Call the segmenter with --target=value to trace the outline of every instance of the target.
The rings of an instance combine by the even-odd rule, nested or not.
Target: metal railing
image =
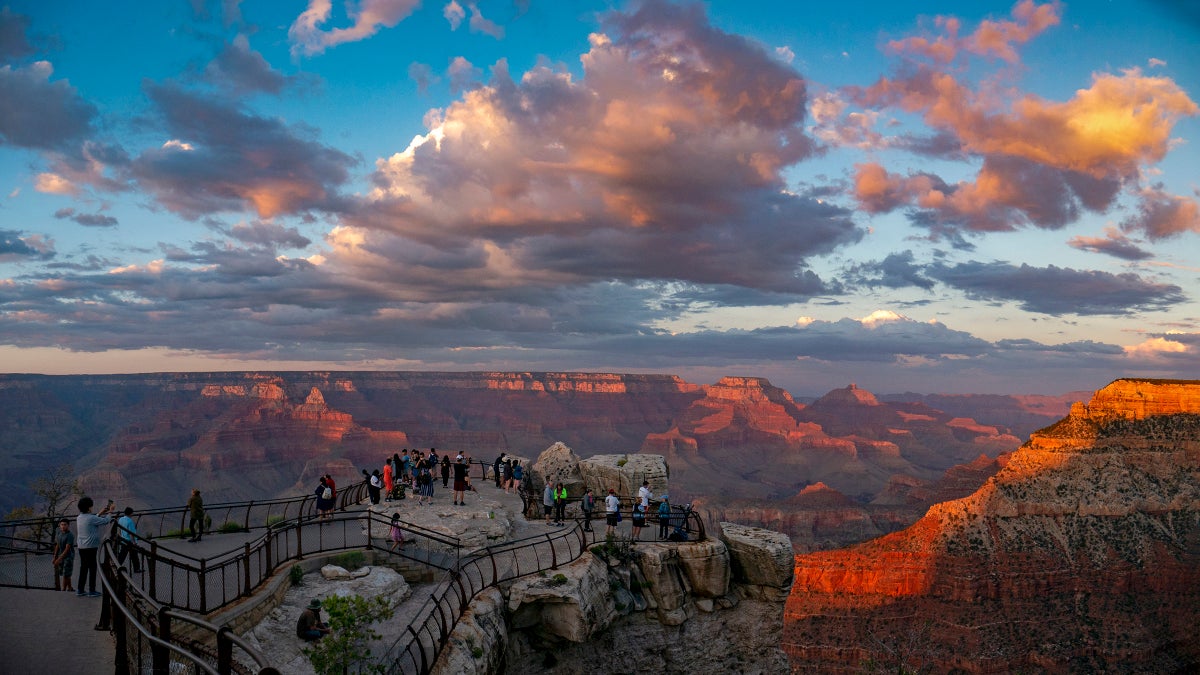
[[[588,531],[576,500],[568,507],[573,526],[463,554],[460,540],[399,520],[408,546],[391,552],[387,533],[393,521],[369,510],[349,513],[345,509],[365,501],[366,480],[339,492],[337,508],[342,512],[320,521],[312,510],[314,495],[285,499],[212,505],[219,513],[239,515],[244,531],[264,530],[262,535],[236,549],[207,559],[167,550],[152,538],[147,545],[141,525],[129,553],[141,556],[146,571],[136,579],[115,563],[114,551],[120,531],[115,524],[105,543],[101,579],[114,606],[113,621],[118,633],[117,668],[158,671],[173,659],[189,661],[206,672],[274,673],[261,656],[229,631],[181,610],[207,614],[251,595],[285,564],[314,554],[344,550],[375,549],[448,571],[403,633],[396,638],[383,657],[383,664],[390,673],[428,673],[472,599],[487,587],[574,561],[591,545],[604,540],[598,527]],[[11,536],[0,549],[0,560],[21,560],[18,566],[0,564],[0,584],[36,588],[53,588],[45,543]],[[689,541],[705,538],[704,520],[689,508],[674,507],[668,524],[687,532]],[[186,507],[141,511],[142,522],[164,524],[186,517]],[[194,625],[207,637],[180,644],[171,621],[183,621]],[[251,671],[231,656],[236,645],[260,667]],[[535,505],[540,512],[540,496],[525,490],[521,496],[527,512]],[[635,497],[621,497],[622,514],[631,513]],[[659,522],[654,508],[646,516],[647,527]],[[291,514],[280,521],[267,523],[272,514]],[[592,514],[592,521],[604,519],[603,510]],[[479,463],[485,476],[488,465]]]

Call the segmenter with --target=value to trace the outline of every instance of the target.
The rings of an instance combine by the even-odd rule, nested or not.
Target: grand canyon
[[[1072,392],[1059,397],[877,395],[852,384],[802,400],[758,377],[726,377],[711,385],[689,383],[675,376],[578,373],[252,372],[92,376],[0,375],[2,491],[6,509],[29,502],[28,479],[63,462],[74,463],[85,491],[136,505],[173,505],[195,485],[213,501],[260,498],[306,491],[322,473],[349,480],[401,448],[439,447],[490,460],[502,451],[531,458],[558,442],[582,457],[615,453],[661,454],[669,466],[673,501],[691,501],[711,519],[782,531],[798,556],[781,639],[794,671],[999,672],[1175,672],[1200,662],[1200,647],[1192,633],[1200,601],[1194,590],[1200,574],[1200,382],[1119,380],[1097,392]]]

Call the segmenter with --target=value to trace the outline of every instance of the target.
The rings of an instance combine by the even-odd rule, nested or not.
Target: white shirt
[[[649,504],[649,500],[652,496],[651,491],[645,486],[641,486],[638,493],[643,510],[647,509]]]
[[[616,513],[619,509],[619,498],[614,494],[610,494],[605,498],[606,508],[606,512],[611,513]]]

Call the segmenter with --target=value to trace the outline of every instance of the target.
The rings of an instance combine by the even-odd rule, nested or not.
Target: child
[[[398,548],[402,550],[406,542],[400,524],[398,512],[392,514],[391,522],[390,537],[392,542],[391,551],[395,552]]]

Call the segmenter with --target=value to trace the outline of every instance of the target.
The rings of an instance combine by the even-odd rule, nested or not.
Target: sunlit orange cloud
[[[1141,192],[1138,213],[1122,224],[1122,229],[1129,231],[1141,230],[1145,232],[1147,237],[1153,240],[1169,237],[1188,231],[1200,233],[1200,208],[1195,201],[1163,192],[1157,189],[1146,189]]]
[[[886,45],[892,53],[921,56],[937,63],[945,64],[955,60],[961,50],[979,55],[996,57],[1013,64],[1020,60],[1014,46],[1023,44],[1061,21],[1061,3],[1053,2],[1039,5],[1031,0],[1023,0],[1015,5],[1012,11],[1013,20],[983,20],[974,32],[964,37],[958,37],[962,22],[957,18],[946,16],[937,16],[934,23],[945,34],[934,36],[917,36],[891,41]]]
[[[1154,337],[1135,345],[1124,347],[1125,354],[1130,357],[1147,358],[1157,358],[1167,354],[1178,354],[1191,352],[1191,348],[1187,345],[1180,342],[1159,337]]]

